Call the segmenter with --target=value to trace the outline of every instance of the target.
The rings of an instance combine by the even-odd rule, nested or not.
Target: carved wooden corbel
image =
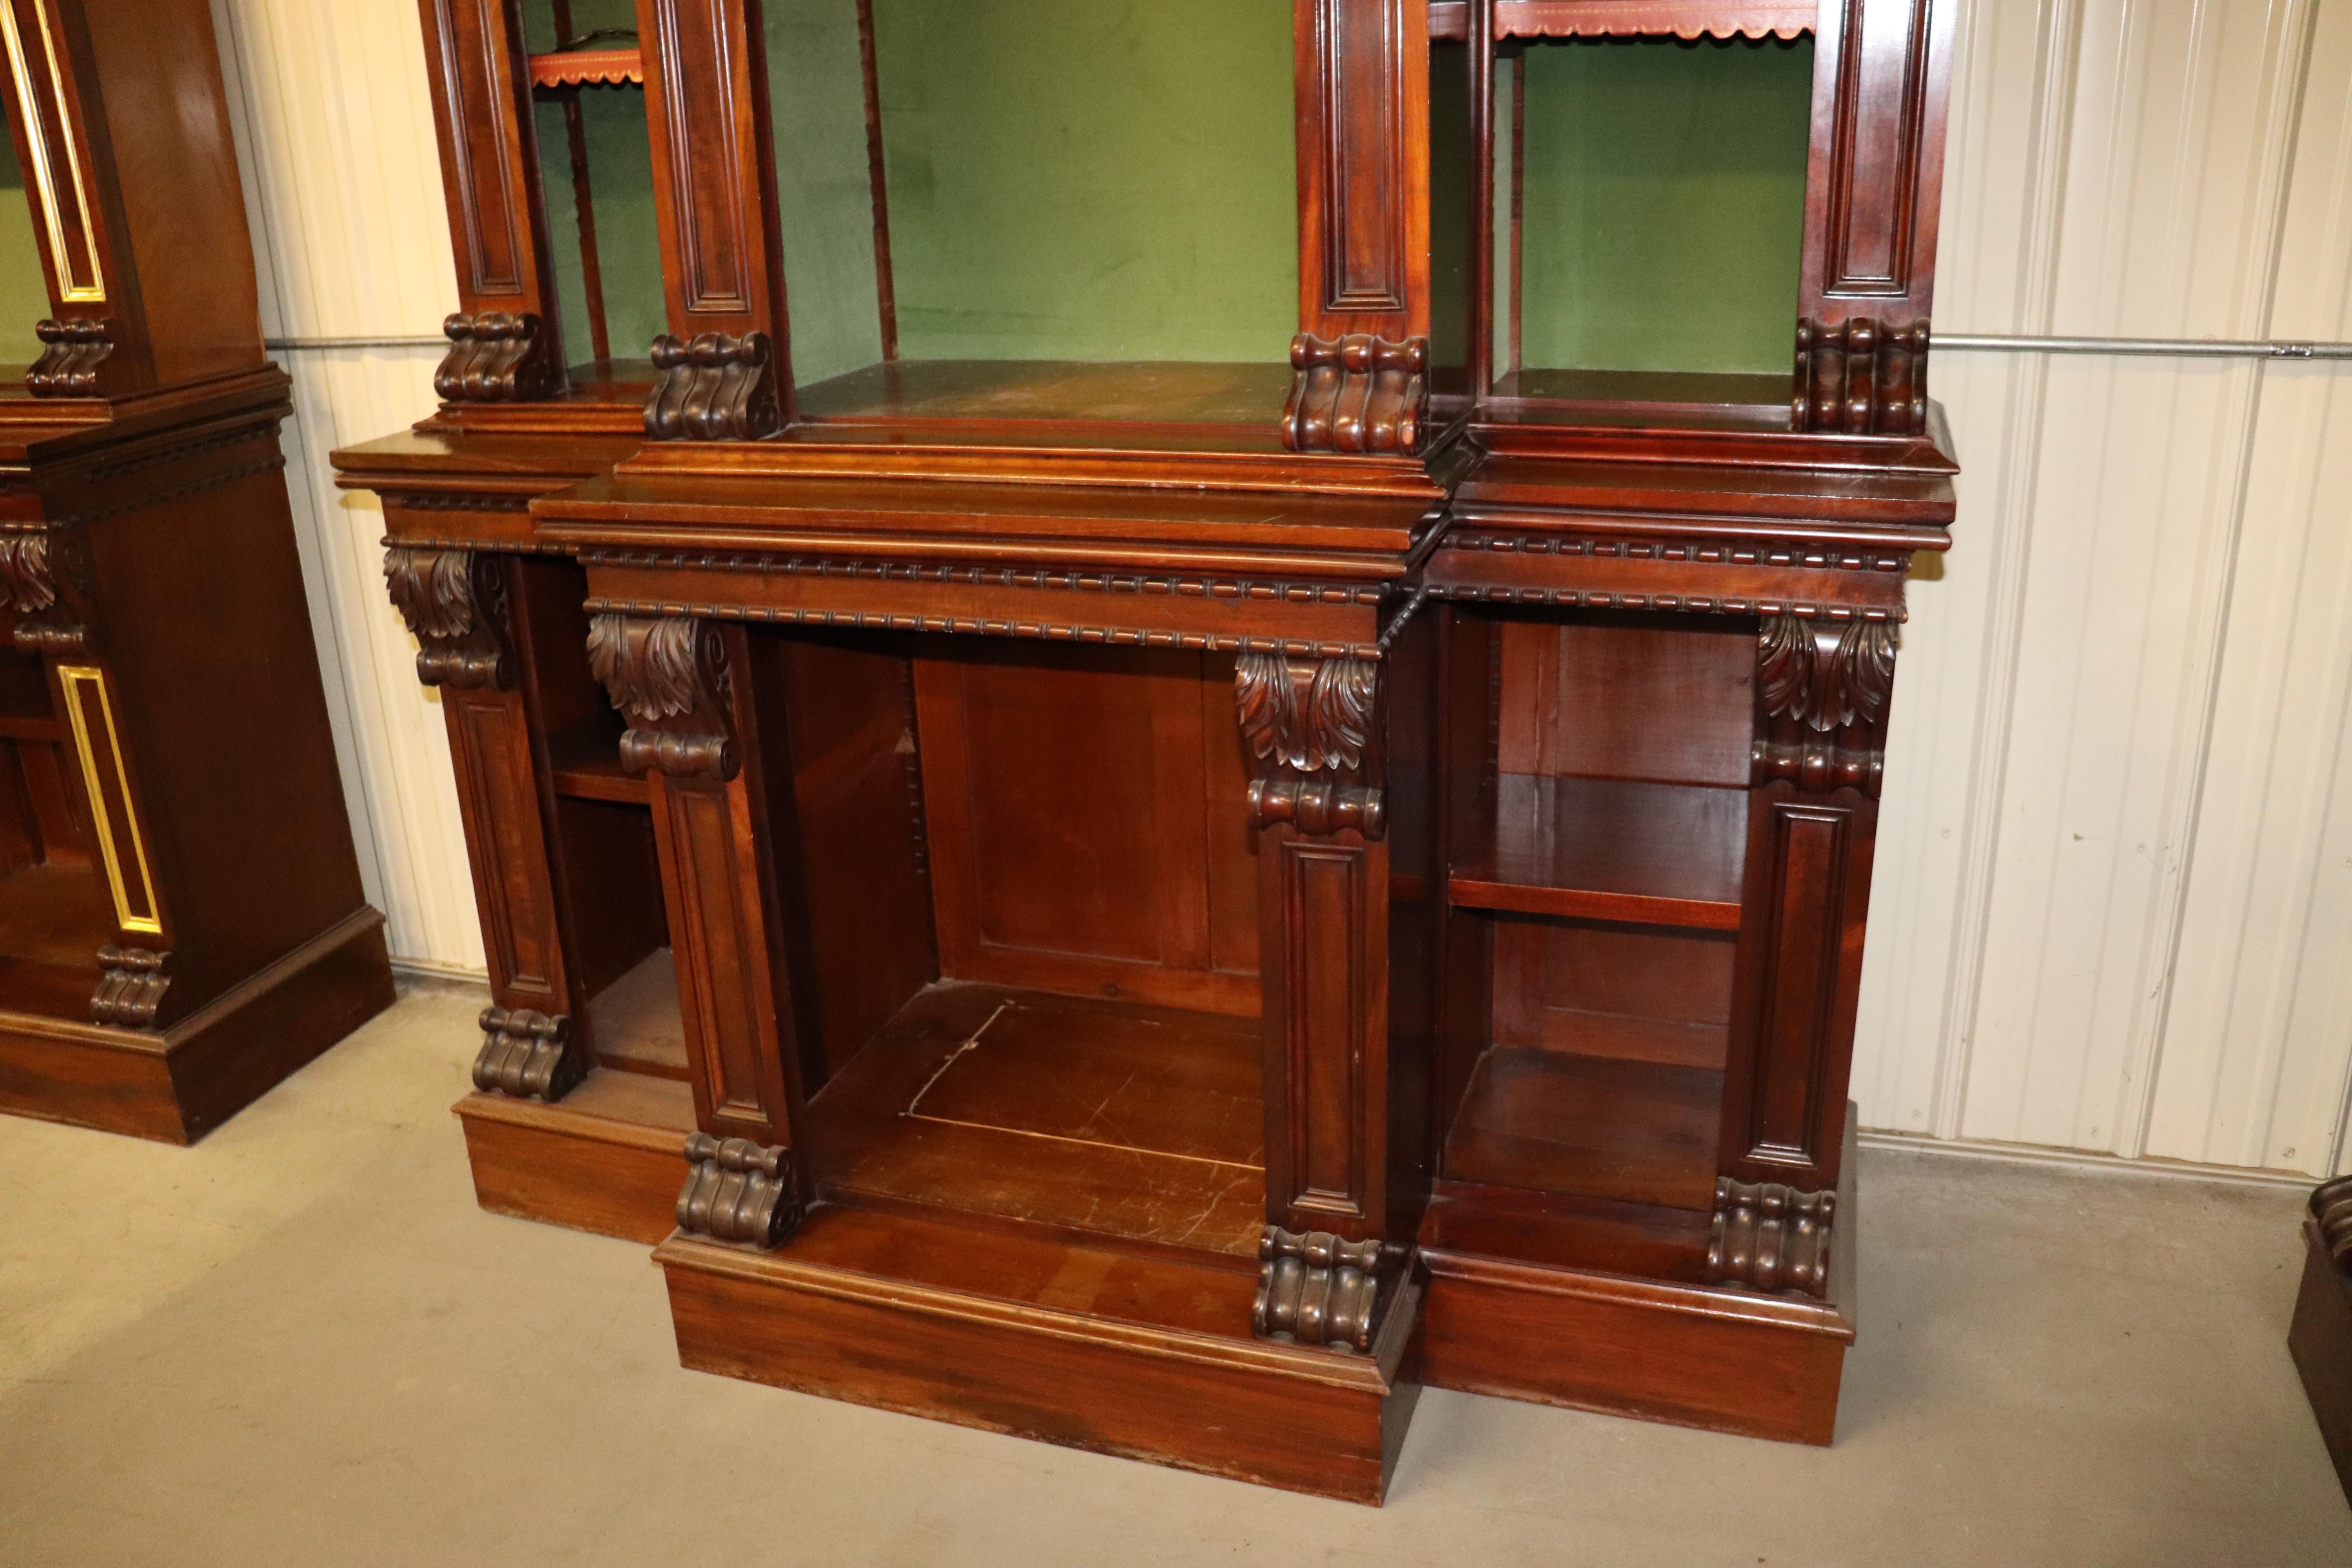
[[[554,345],[538,316],[530,313],[484,312],[471,315],[460,312],[444,318],[444,332],[452,344],[434,376],[436,391],[445,401],[469,403],[534,401],[555,397],[566,388],[567,378]]]
[[[1806,1192],[1780,1184],[1745,1184],[1728,1177],[1718,1177],[1708,1260],[1709,1279],[1769,1292],[1795,1290],[1823,1298],[1827,1290],[1836,1195],[1833,1191]]]
[[[1253,1332],[1261,1337],[1344,1351],[1370,1352],[1376,1331],[1384,1278],[1395,1272],[1398,1256],[1376,1239],[1352,1243],[1328,1232],[1296,1233],[1269,1223],[1261,1234],[1261,1278],[1253,1310]]]
[[[517,676],[506,627],[507,609],[504,574],[497,556],[464,551],[394,546],[386,549],[384,571],[389,595],[420,645],[415,663],[419,679],[425,685],[511,689]]]
[[[37,397],[92,397],[101,395],[100,367],[113,351],[112,322],[102,320],[50,320],[38,321],[34,330],[44,349],[37,361],[28,368],[25,380],[28,393]]]
[[[1384,832],[1379,711],[1381,667],[1375,660],[1244,653],[1236,660],[1235,681],[1240,726],[1254,767],[1248,797],[1253,826],[1289,822],[1307,834],[1324,836],[1349,828],[1376,839]]]
[[[2320,1230],[2322,1241],[2338,1269],[2352,1277],[2352,1177],[2340,1177],[2315,1187],[2308,1201],[2309,1211]]]
[[[572,1037],[571,1018],[562,1015],[547,1015],[526,1009],[509,1010],[493,1005],[485,1009],[478,1020],[486,1037],[471,1071],[477,1089],[549,1102],[560,1100],[585,1078],[588,1068],[585,1052]]]
[[[81,651],[88,644],[87,629],[60,597],[58,568],[63,566],[86,587],[90,570],[86,545],[77,531],[41,527],[0,533],[0,592],[16,616],[10,640],[20,652],[62,654]]]
[[[620,761],[631,773],[656,772],[675,777],[707,775],[723,782],[734,777],[741,763],[733,733],[731,692],[723,637],[717,627],[688,617],[636,617],[604,612],[592,617],[587,646],[592,674],[606,687],[614,705],[631,724],[619,743]]]
[[[740,336],[706,331],[688,340],[668,334],[656,339],[649,355],[659,377],[645,409],[645,431],[653,439],[751,440],[772,434],[782,426],[773,342],[767,334],[757,331]]]
[[[802,1215],[788,1149],[767,1147],[741,1138],[720,1139],[698,1131],[686,1141],[685,1154],[691,1167],[675,1210],[679,1231],[723,1243],[769,1250],[782,1245]]]
[[[1282,434],[1286,447],[1301,452],[1410,454],[1419,450],[1426,420],[1428,340],[1421,337],[1395,342],[1366,334],[1350,334],[1328,341],[1303,331],[1294,339],[1291,353],[1295,379],[1283,416]]]
[[[169,953],[109,944],[97,950],[101,978],[90,1002],[90,1016],[94,1023],[136,1028],[152,1028],[163,998],[172,981],[163,971]]]
[[[1894,623],[1857,618],[1843,622],[1786,614],[1766,617],[1760,629],[1757,686],[1758,733],[1752,751],[1751,781],[1759,784],[1787,778],[1810,792],[1851,787],[1876,798],[1883,776],[1885,727],[1895,663],[1897,635]]]
[[[1927,363],[1930,327],[1925,319],[1906,324],[1883,323],[1872,318],[1861,317],[1826,325],[1804,319],[1798,323],[1792,425],[1799,432],[1836,432],[1853,435],[1922,435],[1927,430]]]

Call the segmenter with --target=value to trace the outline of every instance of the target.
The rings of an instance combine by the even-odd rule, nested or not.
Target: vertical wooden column
[[[1885,738],[1897,642],[1891,621],[1783,615],[1766,617],[1761,626],[1743,916],[1736,961],[1733,1028],[1724,1095],[1713,1266],[1717,1277],[1764,1289],[1825,1289],[1855,1022]]]
[[[762,34],[754,0],[637,0],[649,135],[654,152],[656,210],[663,254],[668,330],[651,348],[659,380],[645,411],[646,434],[657,439],[748,439],[772,434],[793,415],[786,300]]]
[[[1402,1247],[1390,1245],[1387,976],[1389,859],[1384,830],[1379,718],[1381,665],[1370,660],[1245,653],[1236,662],[1236,689],[1243,737],[1254,767],[1248,795],[1251,823],[1258,831],[1267,1221],[1254,1328],[1261,1334],[1362,1351],[1370,1348],[1380,1311],[1400,1276]]]
[[[443,324],[453,345],[436,375],[436,393],[452,402],[495,402],[554,397],[567,385],[534,131],[526,46],[514,0],[420,0],[461,305]]]
[[[592,669],[632,726],[620,742],[624,768],[648,775],[665,901],[678,973],[698,1122],[706,1133],[774,1147],[790,1143],[783,1047],[791,1013],[781,1002],[783,978],[770,942],[774,899],[754,712],[739,673],[747,668],[742,630],[687,617],[643,617],[605,613],[593,616],[588,645]]]
[[[588,1054],[574,1027],[576,1007],[560,927],[526,697],[520,687],[509,618],[509,557],[478,552],[394,545],[387,550],[385,570],[389,594],[420,643],[416,667],[421,682],[440,689],[494,1001],[480,1017],[486,1038],[472,1069],[478,1089],[551,1101],[560,1100],[587,1074]]]
[[[1927,429],[1927,365],[1940,190],[1944,119],[1956,0],[1824,0],[1819,11],[1793,414],[1796,429],[1916,435]]]
[[[1300,330],[1293,344],[1294,386],[1283,420],[1283,438],[1294,450],[1411,454],[1424,435],[1431,286],[1429,252],[1427,6],[1413,0],[1297,0],[1294,35],[1300,226]]]

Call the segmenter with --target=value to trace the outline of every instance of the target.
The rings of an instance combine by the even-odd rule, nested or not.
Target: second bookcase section
[[[1448,1224],[1504,1214],[1572,1249],[1579,1226],[1615,1224],[1679,1236],[1703,1226],[1714,1203],[1747,832],[1754,631],[1752,623],[1665,616],[1580,614],[1538,618],[1455,610],[1451,630],[1449,928],[1439,1213]]]

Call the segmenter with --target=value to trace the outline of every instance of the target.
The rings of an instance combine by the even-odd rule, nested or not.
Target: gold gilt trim
[[[81,219],[90,280],[83,284],[73,274],[40,108],[34,91],[13,0],[0,0],[0,25],[16,89],[25,132],[59,286],[59,303],[102,303],[107,299],[90,204],[79,160],[55,39],[44,0],[27,0],[40,26],[43,49],[56,99],[56,112],[73,193]]]
[[[58,670],[87,789],[99,843],[120,926],[123,931],[160,934],[163,931],[150,872],[102,670],[89,666],[58,666]],[[135,862],[146,914],[133,914],[84,705],[77,687],[93,688],[102,717],[132,857]]]

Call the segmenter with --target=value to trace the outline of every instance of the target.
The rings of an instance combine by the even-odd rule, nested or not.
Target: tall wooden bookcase
[[[1906,562],[1946,544],[1953,467],[1924,393],[1947,10],[1927,3],[1732,8],[1614,0],[1234,0],[1117,16],[1074,0],[642,0],[618,21],[516,0],[425,0],[464,295],[435,417],[340,460],[386,501],[392,580],[448,716],[494,973],[467,1136],[486,1205],[656,1240],[686,1364],[961,1422],[1367,1501],[1381,1497],[1422,1382],[1825,1441],[1852,1321],[1845,1087],[1879,763]],[[650,225],[660,317],[644,363],[562,368],[569,337],[614,331],[630,224]],[[1646,201],[1623,145],[1679,149],[1674,200]],[[643,161],[588,108],[643,124]],[[674,1027],[667,1057],[611,1019]],[[1632,112],[1661,135],[1596,134]]]
[[[0,358],[24,367],[0,378],[0,1110],[191,1142],[391,1002],[382,917],[363,901],[314,649],[278,442],[289,382],[263,353],[252,258],[210,14],[203,0],[0,2],[0,54],[19,191],[0,205]]]

